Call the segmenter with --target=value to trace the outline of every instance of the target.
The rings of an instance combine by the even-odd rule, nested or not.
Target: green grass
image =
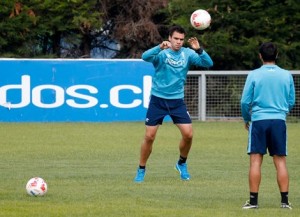
[[[66,216],[79,217],[98,216],[109,217],[113,216],[144,217],[167,217],[196,216],[202,217],[285,216],[300,216],[300,190],[299,186],[300,170],[300,146],[298,145],[299,123],[288,123],[289,155],[287,159],[290,175],[290,200],[294,206],[294,210],[283,210],[279,209],[280,201],[280,196],[277,185],[275,171],[271,158],[266,155],[263,165],[263,174],[259,198],[260,209],[256,210],[242,210],[241,207],[248,198],[248,169],[249,159],[246,154],[247,134],[241,122],[194,122],[194,142],[188,159],[191,182],[182,182],[174,169],[174,165],[178,158],[178,143],[180,138],[178,129],[170,123],[163,124],[160,128],[147,167],[147,174],[144,183],[138,184],[133,182],[139,158],[140,145],[144,132],[144,123],[0,123],[0,216],[6,217],[15,216],[21,217],[34,216]],[[48,193],[43,197],[32,197],[26,194],[25,187],[27,181],[34,176],[44,177],[48,184]]]

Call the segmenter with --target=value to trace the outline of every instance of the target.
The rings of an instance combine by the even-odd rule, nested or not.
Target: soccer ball
[[[26,185],[26,189],[27,193],[31,196],[42,196],[46,194],[48,189],[47,187],[47,183],[42,178],[38,177],[34,177],[29,180]]]
[[[201,9],[197,9],[199,10],[194,11],[191,16],[190,18],[190,22],[193,27],[198,30],[203,30],[209,27],[211,22],[211,17],[209,13],[205,10]]]

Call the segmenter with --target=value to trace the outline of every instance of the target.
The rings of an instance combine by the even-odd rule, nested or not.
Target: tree
[[[212,52],[216,61],[222,63],[215,69],[236,69],[247,70],[259,67],[261,63],[258,58],[258,47],[262,42],[271,41],[277,44],[280,51],[280,55],[277,63],[286,68],[292,69],[299,68],[300,65],[296,58],[300,54],[298,49],[300,44],[298,40],[300,32],[299,31],[300,20],[299,12],[300,6],[297,1],[289,0],[284,1],[280,0],[266,1],[268,0],[250,0],[244,1],[234,0],[230,1],[219,0],[211,2],[214,10],[212,10],[213,20],[213,24],[207,36],[213,44]]]
[[[36,15],[30,9],[26,7],[22,4],[18,2],[15,3],[11,1],[7,0],[0,3],[0,21],[1,19],[0,26],[1,31],[0,34],[0,48],[1,52],[5,56],[15,55],[15,53],[23,53],[26,48],[22,47],[23,43],[33,36],[32,32],[30,30],[35,26],[36,20]]]
[[[166,7],[168,3],[168,0],[116,0],[113,1],[109,0],[104,0],[100,2],[101,6],[101,11],[105,11],[104,19],[107,22],[112,22],[113,26],[111,37],[115,39],[120,43],[122,48],[121,52],[118,57],[129,58],[140,58],[141,54],[144,50],[149,48],[151,45],[159,43],[161,40],[161,34],[164,30],[165,26],[160,22],[163,18],[156,20],[156,16],[160,15],[158,11],[162,8]]]
[[[299,40],[300,34],[300,16],[299,14],[300,6],[297,0],[246,0],[242,1],[238,0],[215,0],[211,1],[189,0],[182,1],[178,0],[171,0],[167,11],[167,15],[170,19],[170,23],[178,23],[187,28],[189,36],[195,35],[199,38],[202,45],[208,50],[214,61],[214,65],[213,69],[220,70],[247,70],[255,68],[261,64],[257,56],[258,50],[258,46],[265,41],[273,41],[278,45],[280,52],[278,63],[282,66],[291,69],[296,69],[300,67],[299,59],[300,49],[300,44]],[[189,15],[195,10],[200,8],[208,10],[212,17],[212,23],[209,29],[202,31],[197,31],[191,28],[189,21]]]
[[[117,42],[122,46],[117,58],[140,58],[143,51],[159,43],[163,39],[167,39],[167,30],[170,25],[181,24],[188,32],[187,37],[197,36],[201,44],[210,54],[214,61],[214,70],[247,70],[256,68],[261,64],[257,56],[257,50],[260,43],[266,41],[274,41],[278,46],[280,51],[278,64],[289,69],[300,69],[300,44],[299,40],[300,36],[300,5],[297,0],[200,0],[75,0],[68,0],[64,1],[54,0],[5,0],[0,2],[0,55],[7,57],[88,57],[93,46],[107,48],[105,41],[94,41],[100,36]],[[193,11],[200,8],[208,10],[212,17],[211,27],[203,31],[198,31],[192,28],[189,22],[190,16]]]
[[[59,58],[61,51],[61,42],[63,38],[66,42],[70,36],[73,42],[79,41],[78,43],[70,44],[70,49],[77,45],[82,55],[89,55],[90,33],[93,29],[100,29],[102,25],[101,13],[97,7],[98,0],[70,0],[66,1],[52,0],[27,0],[11,1],[7,0],[0,3],[1,20],[0,25],[1,30],[0,37],[0,46],[2,56],[27,57],[34,57],[52,54]]]
[[[0,36],[1,56],[24,57],[39,57],[45,55],[49,55],[49,57],[88,57],[93,46],[106,47],[105,40],[96,41],[99,36],[105,39],[117,40],[122,45],[122,50],[119,54],[119,57],[128,58],[136,58],[140,57],[142,51],[149,47],[152,43],[158,43],[161,39],[160,31],[163,27],[158,24],[160,19],[155,22],[157,11],[162,8],[167,6],[168,0],[127,0],[70,0],[66,1],[50,0],[20,0],[16,1],[5,1],[0,3],[1,9],[0,9],[2,21],[0,25],[2,32]],[[10,17],[10,11],[17,7],[14,5],[21,5],[18,13]],[[29,11],[33,12],[34,16],[29,16]]]

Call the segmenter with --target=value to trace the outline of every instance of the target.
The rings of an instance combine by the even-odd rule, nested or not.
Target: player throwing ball
[[[182,180],[189,180],[190,176],[187,169],[187,165],[186,161],[192,144],[193,135],[192,122],[186,107],[184,100],[184,86],[189,68],[192,65],[203,67],[211,67],[213,62],[209,55],[201,48],[197,38],[193,37],[187,40],[191,48],[187,48],[183,47],[186,32],[181,26],[172,26],[169,31],[168,41],[164,41],[160,44],[144,52],[142,58],[144,61],[152,63],[155,69],[155,72],[152,79],[152,83],[151,96],[145,120],[146,130],[141,146],[139,166],[134,181],[143,183],[146,171],[146,164],[151,152],[158,128],[163,122],[164,117],[169,115],[174,123],[178,128],[182,137],[179,144],[179,152],[180,156],[178,161],[174,166],[179,173]]]

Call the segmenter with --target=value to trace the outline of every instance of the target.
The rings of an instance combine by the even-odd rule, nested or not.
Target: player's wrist
[[[159,50],[163,50],[163,48],[162,44],[160,44],[157,46]]]
[[[194,51],[196,51],[196,54],[197,52],[200,56],[203,52],[203,49],[200,47]]]

